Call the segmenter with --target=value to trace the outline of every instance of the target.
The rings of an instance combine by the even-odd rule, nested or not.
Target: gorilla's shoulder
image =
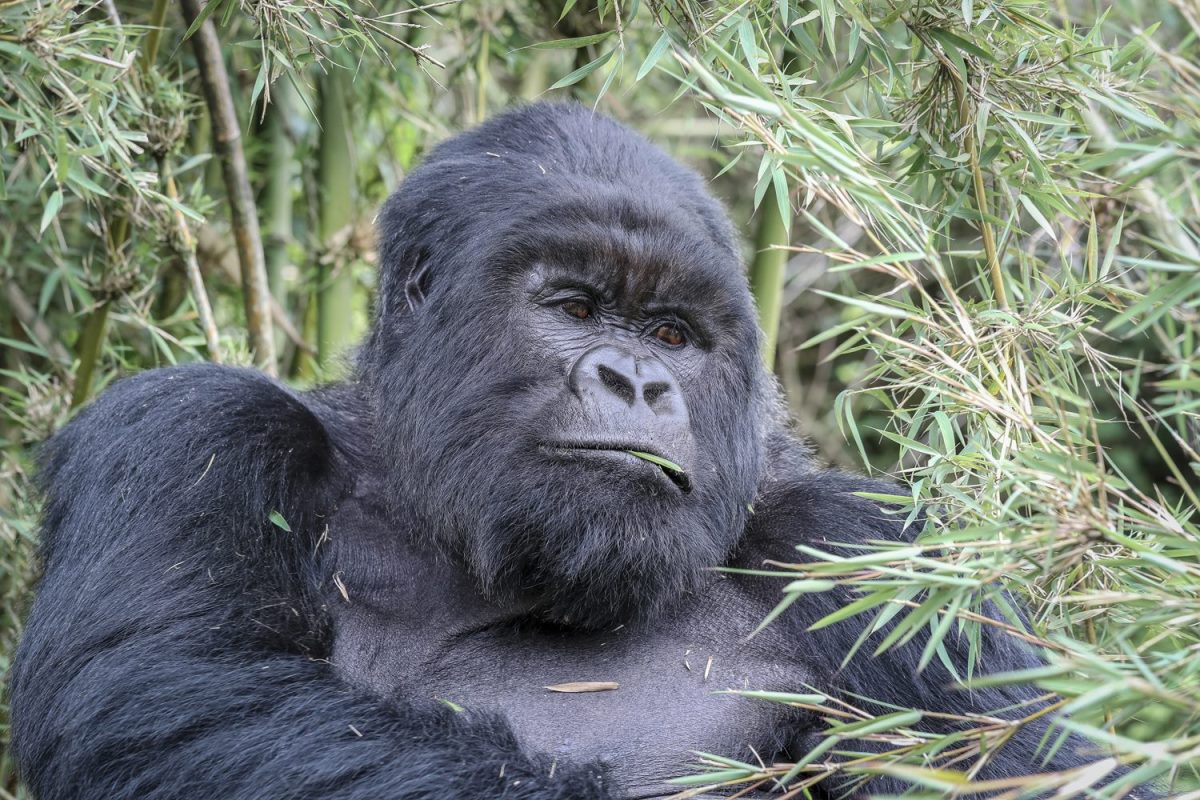
[[[206,364],[193,364],[147,371],[118,381],[100,395],[89,407],[47,443],[43,450],[43,468],[53,472],[61,459],[74,451],[93,449],[136,448],[147,458],[204,441],[234,445],[239,449],[279,446],[307,448],[328,446],[321,422],[300,396],[257,370]]]
[[[311,484],[329,473],[334,452],[323,422],[303,397],[265,375],[254,370],[206,364],[196,364],[148,371],[116,382],[42,447],[39,453],[39,481],[46,498],[46,531],[54,531],[61,516],[71,513],[99,514],[103,518],[123,507],[135,514],[134,503],[151,505],[161,513],[209,511],[219,504],[231,511],[246,507],[248,493],[272,492],[286,485]]]
[[[760,555],[771,558],[797,558],[795,546],[803,544],[823,549],[839,550],[838,545],[851,545],[874,541],[907,542],[914,540],[924,524],[921,517],[909,523],[907,512],[880,499],[905,493],[896,485],[848,472],[810,468],[790,470],[770,480],[760,489],[747,529],[743,551],[748,555]]]

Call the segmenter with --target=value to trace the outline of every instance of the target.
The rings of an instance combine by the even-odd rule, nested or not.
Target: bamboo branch
[[[216,29],[211,20],[205,20],[192,37],[192,43],[211,120],[215,150],[221,165],[231,212],[231,225],[241,268],[243,297],[250,345],[257,365],[269,374],[276,375],[276,360],[270,308],[270,296],[262,241],[238,123]],[[181,0],[185,20],[191,26],[201,12],[201,0]]]
[[[273,297],[271,303],[272,317],[275,323],[294,347],[303,352],[315,356],[316,350],[303,336],[292,321],[283,306]]]
[[[487,118],[487,81],[489,74],[490,40],[490,33],[489,29],[485,23],[480,41],[480,50],[476,64],[476,79],[477,83],[476,100],[476,121],[479,125]]]
[[[975,124],[970,112],[970,102],[968,96],[967,76],[953,71],[955,78],[954,82],[960,125],[966,129],[965,137],[977,210],[980,216],[979,226],[994,293],[999,306],[1006,310],[1010,307],[992,226],[989,220],[989,209],[985,183],[976,138]]]
[[[82,404],[89,396],[96,366],[100,356],[107,329],[107,320],[111,299],[104,296],[88,314],[77,345],[79,364],[74,377],[70,407],[74,409]],[[110,234],[110,253],[117,253],[127,240],[130,227],[127,217],[121,217],[116,223]],[[158,36],[154,33],[143,40],[140,64],[143,71],[152,65],[157,54]],[[114,3],[106,3],[105,8],[113,24],[120,30],[123,38],[123,25]],[[158,16],[160,0],[156,0],[156,5],[152,15],[161,28],[162,18]],[[102,277],[108,273],[109,259],[102,264]]]

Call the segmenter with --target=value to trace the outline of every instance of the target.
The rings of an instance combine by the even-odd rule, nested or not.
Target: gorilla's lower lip
[[[546,449],[582,453],[591,453],[602,456],[626,459],[631,463],[652,467],[658,470],[677,488],[684,493],[689,493],[692,488],[691,482],[686,472],[673,470],[659,464],[640,458],[631,451],[646,453],[668,461],[672,460],[654,449],[643,444],[631,443],[587,442],[553,442],[543,445]]]

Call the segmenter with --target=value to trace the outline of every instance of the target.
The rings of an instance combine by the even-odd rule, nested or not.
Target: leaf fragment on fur
[[[549,691],[563,693],[583,693],[607,691],[615,690],[619,688],[619,683],[611,681],[579,681],[575,682],[568,682],[544,687]]]

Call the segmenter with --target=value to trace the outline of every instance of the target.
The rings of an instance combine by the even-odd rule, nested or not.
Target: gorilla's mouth
[[[572,451],[576,453],[593,455],[611,460],[642,467],[649,465],[658,469],[667,480],[683,493],[690,493],[692,489],[691,481],[683,468],[654,449],[641,444],[629,443],[594,442],[573,442],[555,442],[545,445],[547,449],[558,451]]]

